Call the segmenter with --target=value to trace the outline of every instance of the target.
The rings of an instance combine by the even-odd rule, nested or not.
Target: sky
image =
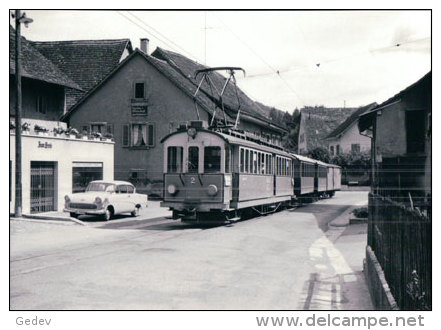
[[[331,107],[356,107],[375,102],[380,103],[412,84],[431,70],[431,11],[196,11],[43,11],[27,10],[26,14],[35,21],[21,32],[27,38],[34,41],[130,38],[134,48],[139,47],[139,38],[148,38],[150,53],[158,46],[179,53],[208,66],[236,66],[244,68],[247,75],[237,74],[237,81],[240,88],[254,100],[290,113],[296,108],[319,105]]]

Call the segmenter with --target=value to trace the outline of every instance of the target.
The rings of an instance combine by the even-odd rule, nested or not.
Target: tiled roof
[[[126,63],[133,57],[138,55],[142,56],[151,64],[156,68],[174,84],[184,92],[188,97],[193,98],[199,84],[194,79],[194,70],[200,69],[205,67],[182,56],[176,53],[171,57],[169,52],[158,48],[152,55],[156,56],[148,55],[137,49],[105,77],[102,82],[108,79]],[[213,114],[214,108],[214,99],[210,93],[203,92],[199,91],[196,95],[196,101],[208,113]],[[249,107],[249,102],[254,102],[248,99],[248,108],[244,110],[244,104],[240,113],[245,113],[266,123],[276,130],[283,131],[284,129],[277,126],[272,123],[264,116],[252,111]],[[63,117],[63,119],[67,118],[87,97],[98,89],[101,84],[98,84],[92,89],[73,107]],[[227,113],[227,118],[230,122],[234,122],[237,106]],[[230,92],[223,97],[228,99],[228,106],[233,106],[232,103],[237,102],[237,98],[231,96]],[[241,101],[245,102],[246,95],[238,89],[240,95]],[[225,81],[224,77],[215,72],[216,79]],[[221,116],[218,108],[216,113]]]
[[[21,69],[22,67],[21,76],[47,82],[68,87],[75,89],[81,89],[81,87],[71,79],[49,60],[33,47],[31,43],[23,37],[21,39]],[[10,74],[15,74],[15,31],[12,26],[9,26],[9,60]]]
[[[31,42],[31,44],[68,76],[86,91],[90,89],[98,83],[114,68],[118,65],[125,49],[128,48],[130,53],[132,50],[130,39],[117,39],[113,40],[83,40],[67,41]]]
[[[328,135],[335,129],[353,113],[358,109],[356,108],[310,108],[305,108],[301,110],[301,124],[303,126],[307,147],[306,145],[307,150],[312,150],[317,147],[327,147],[324,138]]]
[[[359,109],[354,112],[341,124],[330,133],[325,139],[327,139],[337,137],[342,133],[354,123],[358,121],[358,117],[366,112],[370,111],[371,110],[378,105],[375,102],[368,105],[360,107]]]
[[[179,74],[187,80],[184,85],[187,88],[193,85],[196,89],[200,82],[201,74],[196,80],[194,76],[197,69],[198,70],[208,68],[180,54],[163,49],[158,47],[152,54],[154,56],[165,61],[169,64],[168,71],[175,71],[174,75]],[[239,97],[241,108],[241,113],[243,112],[247,114],[260,119],[266,122],[270,122],[267,117],[269,110],[265,111],[261,106],[252,100],[239,88],[236,89]],[[234,87],[230,84],[226,89],[223,96],[223,101],[227,111],[234,117],[237,111],[239,105]],[[211,72],[210,77],[214,86],[219,90],[221,90],[225,83],[227,78],[217,72]],[[216,100],[219,98],[216,92],[211,92],[210,86],[204,81],[201,86],[201,89],[199,93],[203,93],[211,99]]]
[[[432,85],[432,72],[430,71],[415,83],[409,86],[392,97],[368,111],[364,113],[359,116],[358,127],[360,132],[362,132],[369,128],[372,124],[373,117],[375,119],[375,113],[382,108],[386,107],[402,98],[408,97],[413,94],[414,98],[418,100],[420,104],[428,106],[431,112]]]

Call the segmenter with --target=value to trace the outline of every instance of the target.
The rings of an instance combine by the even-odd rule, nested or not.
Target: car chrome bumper
[[[85,215],[101,215],[105,214],[105,209],[93,210],[88,210],[69,208],[65,208],[64,207],[63,212],[76,213],[74,214]]]

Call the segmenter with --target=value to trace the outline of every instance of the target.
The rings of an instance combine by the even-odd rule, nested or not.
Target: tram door
[[[31,213],[47,212],[56,210],[56,162],[42,162],[32,161],[31,164]]]

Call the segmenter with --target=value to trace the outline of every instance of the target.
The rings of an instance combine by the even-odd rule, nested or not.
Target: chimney
[[[140,50],[146,54],[148,54],[149,39],[147,38],[141,38],[140,41]]]

